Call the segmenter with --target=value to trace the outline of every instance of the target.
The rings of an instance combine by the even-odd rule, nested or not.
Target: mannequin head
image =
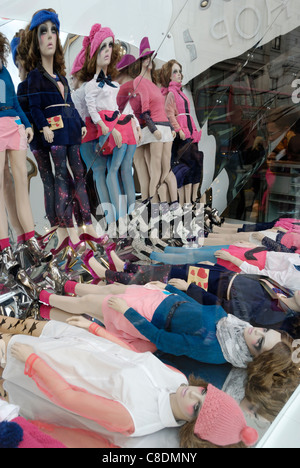
[[[186,411],[194,415],[184,419],[188,421],[180,428],[180,446],[183,448],[216,448],[220,447],[235,448],[245,448],[256,443],[258,436],[256,430],[247,426],[243,413],[236,401],[231,397],[222,391],[200,379],[190,376],[189,381],[190,386],[182,386],[177,390],[182,400],[187,399]]]
[[[163,87],[167,88],[168,87],[170,82],[173,81],[179,83],[181,83],[183,78],[182,71],[182,66],[175,60],[171,60],[162,66],[162,67],[160,71],[160,81]]]
[[[18,68],[20,81],[22,82],[26,79],[27,73],[25,68],[24,63],[26,56],[26,50],[24,50],[24,42],[25,33],[24,29],[20,29],[15,35],[11,43],[11,47],[14,63],[17,68]]]
[[[10,51],[10,47],[9,42],[5,35],[4,36],[1,32],[0,34],[0,71],[2,68],[2,66],[7,66],[7,58]]]
[[[53,69],[65,76],[65,64],[63,50],[59,37],[59,22],[55,10],[51,9],[40,10],[33,15],[31,22],[26,29],[26,44],[28,52],[27,59],[25,65],[28,72],[32,70],[45,59],[53,59]]]
[[[89,56],[90,54],[90,59],[87,68],[88,75],[86,81],[91,80],[95,74],[99,74],[102,69],[105,75],[110,75],[112,79],[115,79],[118,73],[116,66],[121,59],[122,55],[122,50],[120,44],[115,41],[113,32],[108,28],[101,27],[95,34],[91,42]]]
[[[89,81],[88,66],[90,59],[90,54],[91,44],[93,40],[95,35],[101,28],[101,24],[97,23],[91,27],[89,36],[85,36],[82,43],[82,48],[78,55],[77,55],[73,64],[71,73],[75,80],[75,87],[79,84],[84,82]]]

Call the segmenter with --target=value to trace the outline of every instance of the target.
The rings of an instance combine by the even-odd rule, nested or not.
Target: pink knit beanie
[[[224,392],[209,384],[207,388],[207,392],[204,403],[199,413],[194,430],[195,435],[201,439],[206,440],[218,446],[226,446],[236,444],[242,441],[247,446],[252,446],[258,441],[258,434],[255,429],[247,426],[243,413],[238,404],[233,398]]]
[[[82,47],[81,51],[79,53],[76,57],[73,64],[71,72],[71,76],[72,75],[76,73],[82,69],[84,64],[85,60],[86,51],[89,46],[93,40],[95,35],[101,28],[101,24],[97,23],[96,23],[91,28],[89,36],[85,36],[83,40]]]
[[[91,59],[101,44],[106,38],[111,37],[114,39],[115,37],[111,29],[107,27],[101,27],[99,31],[96,32],[92,41],[91,42],[90,57]]]

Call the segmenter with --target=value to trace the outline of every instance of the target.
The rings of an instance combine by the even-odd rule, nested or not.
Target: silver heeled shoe
[[[64,286],[67,281],[69,280],[68,276],[63,273],[59,268],[57,263],[57,259],[54,259],[49,262],[47,270],[44,274],[43,277],[44,275],[45,280],[52,289],[58,294],[63,294],[64,290]]]
[[[14,276],[16,275],[18,270],[20,267],[20,265],[16,258],[12,249],[10,245],[1,251],[1,274],[11,274]]]
[[[23,269],[19,269],[16,276],[16,280],[20,286],[24,289],[25,293],[33,300],[38,300],[40,292],[41,292],[42,288],[32,281],[32,280],[28,275]]]
[[[36,238],[32,236],[32,238],[28,240],[24,243],[27,248],[27,249],[31,256],[33,261],[36,265],[40,265],[42,263],[46,263],[50,261],[53,257],[52,253],[50,252],[46,252],[42,251],[40,247]]]

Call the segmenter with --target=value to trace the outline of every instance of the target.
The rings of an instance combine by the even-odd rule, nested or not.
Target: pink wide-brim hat
[[[141,40],[140,47],[139,55],[138,59],[140,59],[150,55],[153,55],[155,51],[151,50],[149,41],[148,37],[145,37]]]
[[[93,39],[91,43],[90,54],[90,58],[92,58],[99,47],[104,40],[109,37],[112,37],[114,41],[115,37],[114,34],[110,28],[106,27],[101,27],[101,29],[95,34]]]
[[[125,54],[117,65],[116,67],[118,71],[120,71],[124,69],[130,65],[131,65],[136,62],[137,59],[132,55],[130,54]]]

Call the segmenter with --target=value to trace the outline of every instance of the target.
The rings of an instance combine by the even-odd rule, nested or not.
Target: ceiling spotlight
[[[205,9],[209,7],[211,2],[211,0],[201,0],[200,3],[200,8]]]

